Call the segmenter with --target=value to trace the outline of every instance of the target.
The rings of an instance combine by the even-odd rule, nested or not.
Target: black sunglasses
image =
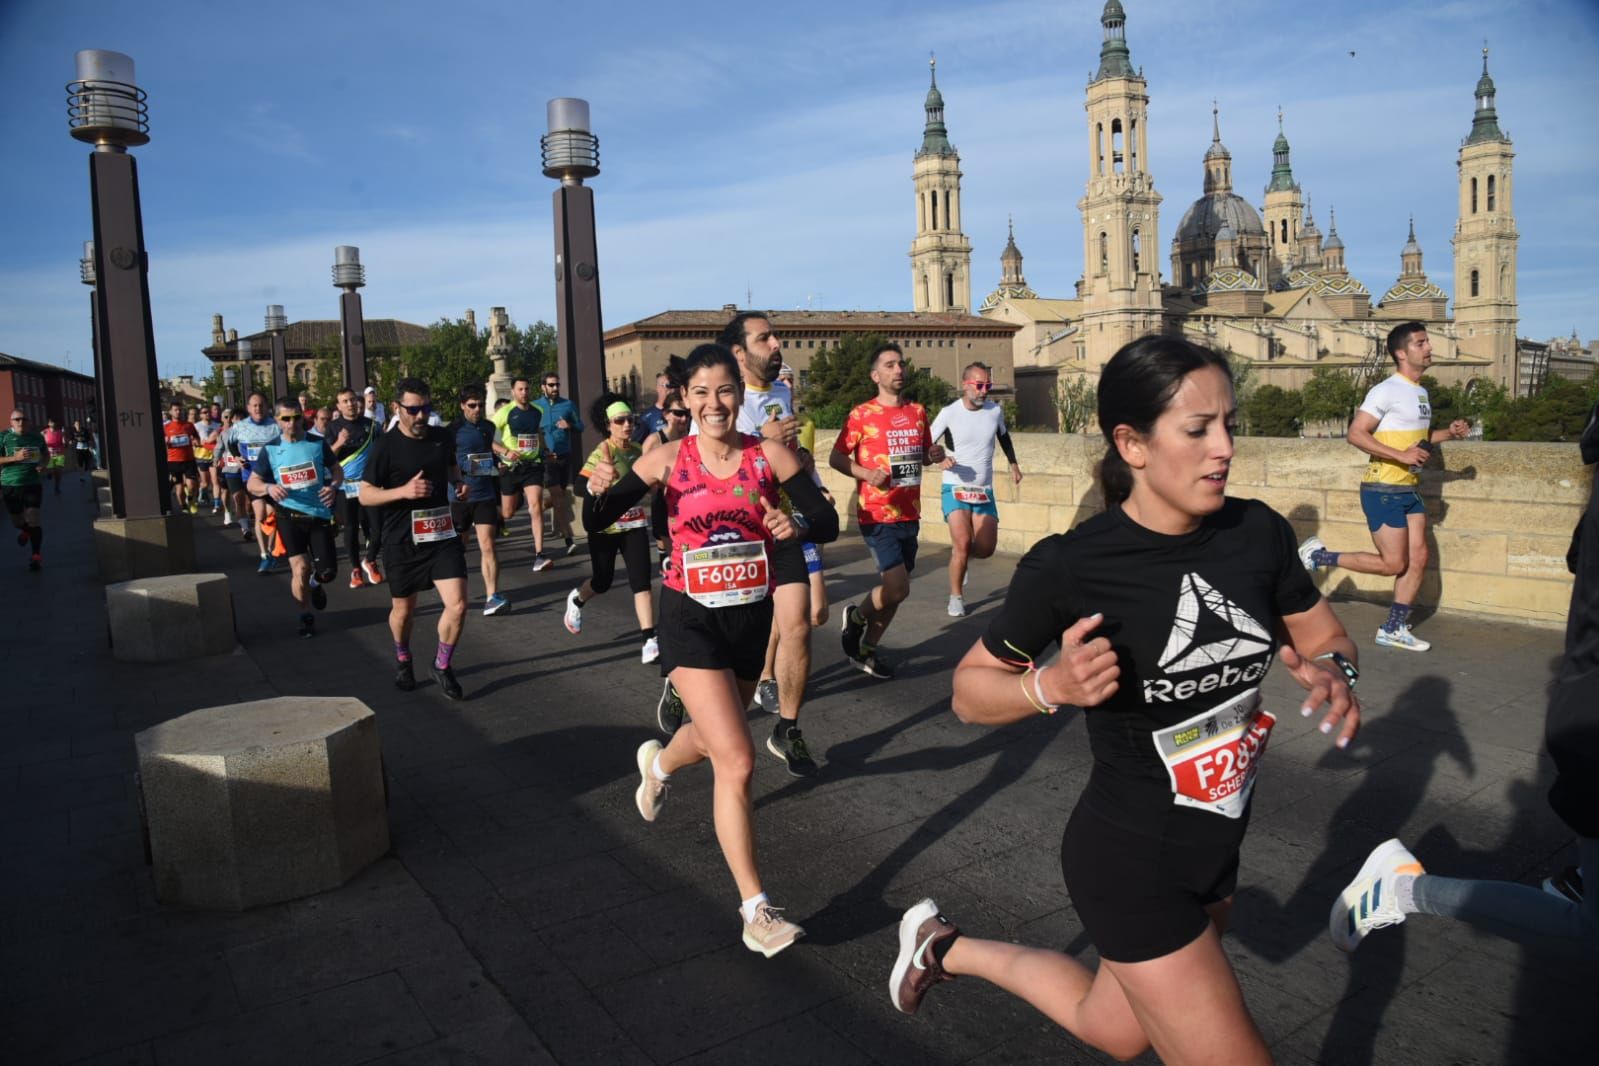
[[[432,412],[430,403],[425,403],[421,405],[412,405],[396,404],[399,408],[405,411],[413,417],[429,414]]]
[[[482,404],[478,402],[464,402],[461,406],[468,409],[477,409],[482,407]]]

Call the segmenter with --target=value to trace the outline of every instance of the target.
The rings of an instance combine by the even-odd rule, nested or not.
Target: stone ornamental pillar
[[[490,315],[490,334],[487,345],[487,352],[493,363],[493,372],[486,386],[488,409],[487,414],[491,414],[500,401],[511,399],[512,377],[507,367],[511,349],[506,333],[509,322],[505,307],[492,307]]]

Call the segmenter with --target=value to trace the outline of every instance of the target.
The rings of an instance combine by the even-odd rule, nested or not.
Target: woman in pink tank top
[[[744,945],[769,957],[791,945],[804,932],[768,901],[757,867],[750,785],[755,755],[745,715],[762,667],[771,624],[772,550],[777,541],[799,538],[822,544],[837,537],[838,520],[790,448],[738,432],[736,423],[743,397],[742,376],[733,354],[720,344],[699,345],[686,360],[674,357],[667,371],[701,433],[651,449],[619,481],[610,462],[599,463],[589,481],[583,517],[586,530],[602,530],[657,485],[663,490],[672,544],[660,602],[660,662],[669,695],[675,691],[691,719],[675,729],[668,744],[646,740],[635,753],[640,779],[634,798],[641,815],[652,823],[662,810],[672,774],[708,758],[714,775],[714,819],[718,839],[740,896]],[[780,489],[789,494],[794,513],[786,515],[777,505]]]

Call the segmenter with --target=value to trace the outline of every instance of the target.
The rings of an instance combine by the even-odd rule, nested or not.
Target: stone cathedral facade
[[[1200,191],[1168,234],[1159,227],[1163,197],[1149,168],[1148,82],[1132,61],[1121,0],[1107,0],[1100,19],[1103,37],[1098,67],[1085,89],[1083,155],[1087,173],[1080,208],[1084,272],[1071,296],[1040,297],[1027,286],[1013,229],[1001,259],[1000,284],[979,303],[979,314],[1017,324],[1014,357],[1020,395],[1074,373],[1095,374],[1123,343],[1151,331],[1183,335],[1253,364],[1256,380],[1297,389],[1318,366],[1355,370],[1383,362],[1382,339],[1396,322],[1415,318],[1427,323],[1435,348],[1434,374],[1445,383],[1482,379],[1517,387],[1516,229],[1513,208],[1513,145],[1497,124],[1496,91],[1484,53],[1473,121],[1458,154],[1459,213],[1452,241],[1454,301],[1428,276],[1413,222],[1407,235],[1395,234],[1397,275],[1379,296],[1348,271],[1335,213],[1329,210],[1325,235],[1316,220],[1311,197],[1294,173],[1281,114],[1270,176],[1258,207],[1234,189],[1232,154],[1223,142],[1219,111],[1213,110],[1212,141],[1200,160]],[[959,229],[959,158],[949,143],[937,84],[928,95],[925,139],[914,163],[919,226],[911,252],[917,309],[941,309],[938,298],[962,298],[970,245]]]

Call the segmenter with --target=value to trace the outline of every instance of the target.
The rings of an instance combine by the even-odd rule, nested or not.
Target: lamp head
[[[337,246],[334,250],[334,263],[332,269],[333,286],[351,292],[365,285],[365,270],[359,259],[359,248],[355,246]]]
[[[76,139],[95,145],[97,151],[123,152],[128,147],[149,143],[147,94],[136,85],[134,63],[131,57],[118,52],[91,49],[76,52],[76,79],[67,85],[70,134]]]
[[[564,184],[582,184],[583,179],[599,175],[598,141],[590,129],[590,113],[588,101],[575,98],[556,98],[547,102],[547,123],[549,131],[541,139],[541,153],[543,172],[546,176],[560,180]]]

